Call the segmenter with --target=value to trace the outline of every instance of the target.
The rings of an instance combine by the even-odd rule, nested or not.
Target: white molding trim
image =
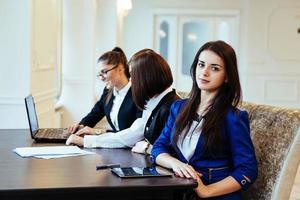
[[[287,62],[292,61],[299,62],[299,57],[289,58],[284,58],[280,57],[274,53],[274,51],[271,47],[272,42],[270,41],[271,39],[270,35],[272,34],[271,29],[271,23],[273,20],[274,15],[283,10],[291,10],[300,9],[300,7],[298,6],[294,7],[278,7],[274,8],[270,14],[267,19],[267,28],[266,35],[267,33],[266,40],[266,46],[269,53],[272,58],[277,61],[283,61]],[[296,11],[295,14],[293,17],[293,18],[297,19],[299,16]],[[295,29],[297,28],[296,26]],[[274,21],[276,21],[275,19]]]
[[[41,63],[38,58],[38,54],[36,53],[37,51],[35,47],[32,52],[32,68],[34,72],[36,72],[51,71],[55,70],[55,66],[57,65],[55,62],[53,57],[49,58],[48,63]]]
[[[67,77],[63,77],[63,81],[68,84],[91,84],[94,82],[90,79],[74,78]]]
[[[203,15],[226,16],[233,16],[240,15],[240,11],[237,9],[153,9],[152,11],[153,15],[167,15],[171,14],[176,15],[195,15],[199,16]]]
[[[265,79],[264,82],[264,100],[268,102],[297,102],[298,100],[298,87],[299,89],[298,81],[296,80],[288,80],[275,78],[273,79]],[[287,96],[283,97],[282,96],[278,97],[274,96],[274,97],[268,95],[268,85],[272,85],[276,84],[278,86],[281,84],[286,84],[290,85],[289,89],[292,90],[292,95]],[[280,87],[279,87],[276,88],[280,89]]]
[[[261,66],[259,65],[254,65],[248,64],[252,67],[249,67],[246,71],[248,72],[244,74],[248,76],[265,77],[270,77],[274,76],[279,77],[284,77],[288,78],[292,77],[298,79],[299,79],[300,73],[300,71],[296,71],[298,70],[297,66],[295,67],[294,67],[288,71],[285,68],[285,72],[284,70],[277,70],[279,67],[276,66],[271,64]]]
[[[58,64],[59,66],[60,62],[58,57],[61,56],[58,54],[60,50],[59,43],[61,39],[61,30],[60,32],[61,26],[60,17],[62,10],[61,12],[61,7],[62,1],[60,0],[53,0],[49,2],[54,6],[52,11],[55,16],[56,29],[57,29],[55,33],[56,41],[57,44],[55,48],[51,51],[46,53],[48,57],[47,60],[46,60],[42,62],[39,55],[41,53],[40,51],[38,46],[37,45],[38,41],[35,40],[36,36],[36,30],[38,29],[38,25],[36,22],[36,18],[39,17],[35,11],[39,9],[36,4],[37,4],[38,0],[32,0],[31,3],[31,33],[32,31],[31,38],[31,59],[32,69],[34,72],[38,72],[51,71],[56,70]],[[45,54],[45,52],[44,52],[41,54]]]
[[[49,99],[54,99],[54,98],[57,93],[57,91],[53,89],[54,90],[50,90],[34,94],[35,102],[36,103],[44,102],[45,101]]]
[[[3,97],[0,97],[0,105],[24,105],[24,99],[25,97],[6,96],[1,96]],[[49,90],[47,91],[38,93],[33,95],[35,100],[35,103],[38,103],[43,102],[52,98],[54,99],[55,95],[56,97],[57,91],[55,90]]]
[[[55,114],[55,111],[51,109],[46,109],[48,110],[44,110],[41,112],[37,112],[37,116],[39,117],[40,116],[48,114],[46,113],[50,113],[54,112]],[[52,117],[51,115],[50,117]]]
[[[5,105],[24,105],[24,98],[11,96],[3,96],[1,97],[0,98],[0,106]]]

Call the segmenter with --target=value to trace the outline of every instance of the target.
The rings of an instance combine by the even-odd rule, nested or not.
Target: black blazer
[[[94,106],[90,113],[81,120],[79,124],[81,124],[85,126],[94,127],[105,115],[106,117],[108,122],[113,129],[112,132],[117,132],[117,131],[112,122],[110,117],[110,113],[112,108],[114,96],[113,95],[107,104],[106,103],[106,99],[109,93],[109,90],[105,88],[100,99]],[[133,101],[132,96],[131,88],[130,88],[127,93],[120,107],[120,109],[118,113],[118,119],[119,129],[122,130],[130,127],[133,122],[138,118],[142,117],[142,111],[138,109]]]
[[[168,93],[163,97],[155,108],[152,112],[147,122],[145,127],[144,134],[145,138],[152,144],[154,143],[159,136],[163,129],[168,118],[170,112],[169,111],[171,106],[173,102],[181,98],[177,95],[175,90],[173,88],[173,91]]]

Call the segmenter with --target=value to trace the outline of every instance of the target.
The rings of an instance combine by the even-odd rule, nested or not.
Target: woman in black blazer
[[[86,127],[93,127],[105,116],[112,129],[108,131],[116,132],[130,127],[133,122],[139,117],[141,117],[142,112],[136,107],[133,101],[132,97],[130,77],[129,68],[127,63],[127,59],[123,51],[118,46],[111,51],[105,53],[99,57],[98,61],[100,68],[98,75],[99,78],[106,83],[106,86],[99,101],[95,104],[91,111],[78,123],[72,125],[67,129],[71,133],[75,133],[79,129]],[[97,130],[94,131],[97,133]]]

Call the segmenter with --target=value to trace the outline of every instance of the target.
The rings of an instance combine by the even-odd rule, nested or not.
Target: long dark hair
[[[145,109],[145,105],[148,100],[156,95],[158,95],[164,91],[173,84],[173,79],[171,70],[167,62],[157,53],[150,49],[143,49],[133,55],[130,61],[131,71],[132,79],[131,77],[132,85],[132,91],[133,99],[136,105],[141,109]]]
[[[222,149],[222,138],[220,128],[225,118],[226,114],[230,108],[235,110],[241,99],[241,88],[239,78],[236,55],[234,49],[229,45],[223,41],[212,41],[205,44],[200,48],[195,56],[193,63],[190,69],[190,72],[193,82],[192,90],[189,94],[189,98],[175,121],[176,127],[174,140],[177,144],[179,134],[184,134],[185,137],[191,126],[201,100],[201,90],[198,86],[196,80],[196,69],[200,53],[205,50],[213,51],[217,55],[224,61],[227,81],[223,83],[215,97],[212,101],[211,105],[204,117],[205,120],[203,126],[201,135],[204,137],[204,151],[206,155],[217,156]],[[185,132],[182,131],[186,128]]]
[[[102,62],[108,65],[118,65],[120,64],[124,66],[124,73],[128,80],[129,80],[130,76],[128,63],[126,55],[120,47],[116,47],[113,49],[105,53],[98,58],[98,63],[101,62]],[[110,88],[106,97],[106,99],[105,101],[107,105],[112,96],[113,90],[112,92],[112,88]]]

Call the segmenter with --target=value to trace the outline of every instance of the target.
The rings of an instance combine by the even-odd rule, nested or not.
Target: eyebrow
[[[209,65],[215,66],[224,67],[222,65],[214,63],[213,63]],[[199,62],[205,64],[205,62],[201,60],[198,60]]]

